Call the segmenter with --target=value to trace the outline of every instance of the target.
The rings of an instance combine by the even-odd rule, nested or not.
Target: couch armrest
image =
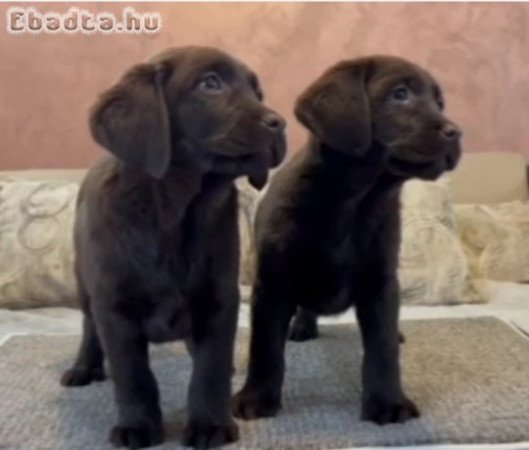
[[[24,170],[0,171],[0,180],[5,179],[20,179],[34,181],[45,181],[54,180],[61,181],[80,182],[86,174],[87,169],[68,169],[62,170],[40,169],[35,170]]]
[[[521,154],[505,152],[485,152],[481,153],[464,153],[456,171],[450,173],[453,202],[458,204],[467,203],[499,203],[519,200],[524,201],[529,200],[529,191],[527,177],[526,161]]]

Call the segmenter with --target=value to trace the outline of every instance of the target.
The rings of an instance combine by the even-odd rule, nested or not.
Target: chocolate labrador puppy
[[[281,392],[285,369],[284,351],[290,322],[298,306],[302,306],[292,332],[316,332],[315,315],[340,313],[355,305],[364,345],[362,419],[382,424],[405,421],[419,415],[417,407],[404,393],[400,380],[398,323],[399,295],[397,272],[400,231],[399,196],[403,183],[410,178],[433,180],[455,167],[460,155],[460,130],[442,114],[444,104],[440,87],[428,72],[411,63],[394,57],[369,57],[339,63],[321,76],[298,98],[295,115],[310,132],[309,143],[277,173],[258,210],[256,221],[256,239],[258,251],[257,279],[254,286],[249,371],[245,385],[233,400],[234,415],[245,419],[272,416],[281,408]]]
[[[237,192],[233,182],[236,177],[246,174],[257,188],[266,182],[268,169],[279,164],[285,154],[284,119],[261,103],[262,95],[256,75],[240,62],[224,53],[212,48],[189,47],[165,51],[149,62],[132,67],[116,84],[103,94],[91,112],[90,127],[94,140],[114,154],[90,170],[80,189],[75,227],[76,273],[80,298],[84,314],[83,337],[76,363],[61,377],[64,386],[79,386],[104,379],[103,360],[107,356],[120,419],[110,433],[110,442],[119,447],[139,448],[162,443],[164,436],[157,384],[149,367],[148,344],[180,339],[186,340],[193,359],[193,372],[189,389],[188,420],[183,439],[184,445],[202,448],[220,445],[238,440],[238,429],[232,418],[229,407],[233,352],[239,302],[238,283],[239,240],[237,224]]]

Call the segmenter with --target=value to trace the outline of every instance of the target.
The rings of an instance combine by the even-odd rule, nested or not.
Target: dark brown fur
[[[184,445],[202,448],[221,445],[238,439],[238,431],[229,411],[230,384],[239,298],[238,288],[239,240],[237,225],[237,193],[233,181],[237,176],[248,175],[252,183],[259,187],[265,182],[268,169],[281,161],[284,155],[284,120],[260,102],[262,96],[256,76],[240,62],[215,49],[191,47],[166,51],[148,63],[133,67],[96,103],[91,116],[91,129],[95,140],[115,155],[104,160],[89,172],[80,190],[75,228],[76,270],[80,299],[84,314],[83,339],[76,362],[62,377],[65,386],[79,386],[104,379],[103,358],[107,358],[114,385],[119,418],[109,437],[113,445],[137,448],[160,444],[164,437],[158,390],[148,359],[148,344],[184,338],[192,354],[194,367],[189,389],[188,420],[183,439]]]
[[[399,363],[399,339],[398,326],[399,292],[397,272],[400,231],[399,197],[402,184],[410,178],[434,179],[457,164],[460,152],[460,130],[442,115],[443,102],[440,88],[430,75],[419,67],[401,59],[390,57],[372,57],[340,63],[328,70],[301,95],[296,106],[296,116],[311,132],[308,144],[277,173],[259,208],[256,221],[256,237],[258,256],[257,280],[254,285],[249,373],[245,385],[233,400],[234,415],[246,419],[276,415],[281,406],[281,392],[285,369],[284,348],[290,322],[298,307],[298,314],[291,328],[291,336],[295,341],[317,337],[316,315],[340,313],[355,305],[364,345],[362,419],[382,424],[405,421],[419,415],[418,409],[402,390]]]

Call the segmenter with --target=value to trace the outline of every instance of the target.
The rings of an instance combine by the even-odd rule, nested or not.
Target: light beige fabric
[[[70,306],[76,304],[76,290],[73,272],[73,243],[72,234],[75,212],[75,201],[79,186],[78,181],[84,176],[85,171],[31,171],[23,172],[0,173],[0,307],[15,308],[25,308],[39,306]],[[253,275],[253,259],[252,220],[256,203],[257,193],[244,179],[238,184],[240,193],[239,225],[241,234],[241,260],[240,281],[243,285],[251,283]]]
[[[0,181],[0,307],[24,307],[70,305],[75,301],[75,287],[73,275],[72,230],[76,195],[78,190],[77,183],[53,180],[45,182],[27,180],[23,181]]]
[[[259,192],[250,185],[246,178],[242,178],[236,181],[239,192],[239,221],[240,243],[241,253],[240,266],[239,283],[244,287],[241,291],[241,296],[245,301],[249,299],[247,288],[252,285],[255,275],[255,249],[253,231],[253,222],[259,198]]]
[[[399,278],[401,286],[401,302],[405,304],[418,304],[427,305],[482,302],[482,294],[472,280],[468,263],[458,235],[450,195],[450,180],[444,176],[438,182],[411,181],[405,184],[402,194],[402,242],[400,256]]]
[[[479,285],[473,281],[463,247],[459,239],[452,207],[449,179],[445,177],[437,182],[411,181],[404,186],[402,197],[402,244],[400,256],[399,279],[401,286],[401,303],[412,305],[417,304],[426,305],[472,303],[483,302],[483,295]],[[248,280],[252,276],[255,256],[253,246],[245,246],[243,251],[250,251],[252,254],[246,255],[244,269],[248,275]],[[250,187],[254,199],[257,194]]]
[[[526,163],[525,159],[521,154],[504,152],[485,152],[481,153],[464,153],[456,170],[448,175],[451,179],[453,199],[454,203],[459,204],[463,203],[484,204],[506,202],[518,200],[525,201],[529,200]]]
[[[35,170],[5,171],[0,171],[0,181],[18,180],[37,181],[57,181],[80,182],[86,173],[86,169],[61,169],[53,170],[49,169],[41,170]]]
[[[529,206],[527,202],[516,201],[502,204],[482,205],[456,205],[455,210],[462,242],[471,265],[474,277],[505,281],[529,282]]]
[[[39,171],[0,173],[0,290],[0,306],[15,307],[69,305],[74,303],[75,287],[72,271],[73,254],[71,237],[77,181],[82,178],[84,171]],[[455,223],[450,201],[449,182],[446,178],[436,183],[413,181],[406,184],[403,194],[403,241],[399,274],[401,283],[403,304],[439,304],[473,302],[480,300],[480,295],[469,277],[469,270],[462,247],[455,232]],[[240,194],[241,268],[240,283],[245,286],[251,285],[254,275],[255,255],[252,232],[252,222],[260,194],[251,187],[244,178],[238,182]]]

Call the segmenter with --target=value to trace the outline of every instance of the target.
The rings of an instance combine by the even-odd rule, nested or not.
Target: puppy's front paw
[[[133,427],[121,426],[115,426],[111,431],[109,441],[116,447],[124,447],[132,449],[136,449],[154,446],[161,444],[164,440],[164,432],[162,427],[149,425],[142,426],[138,425]]]
[[[95,381],[96,382],[102,381],[106,379],[106,375],[104,369],[101,367],[92,368],[88,367],[78,367],[74,366],[64,372],[60,380],[61,385],[67,387],[84,386],[89,384]]]
[[[186,426],[182,440],[182,444],[187,447],[191,447],[201,449],[217,447],[235,442],[239,439],[239,432],[238,427],[233,420],[229,424],[223,425],[209,424],[194,420],[190,420]]]
[[[411,419],[419,417],[420,413],[416,405],[410,400],[404,396],[398,400],[390,400],[380,396],[373,395],[364,400],[362,406],[362,412],[361,419],[365,421],[371,421],[381,425],[392,423],[403,423]]]
[[[232,398],[232,412],[235,417],[247,420],[254,420],[259,418],[274,417],[281,408],[281,401],[271,396],[260,393],[251,389],[243,389]]]

